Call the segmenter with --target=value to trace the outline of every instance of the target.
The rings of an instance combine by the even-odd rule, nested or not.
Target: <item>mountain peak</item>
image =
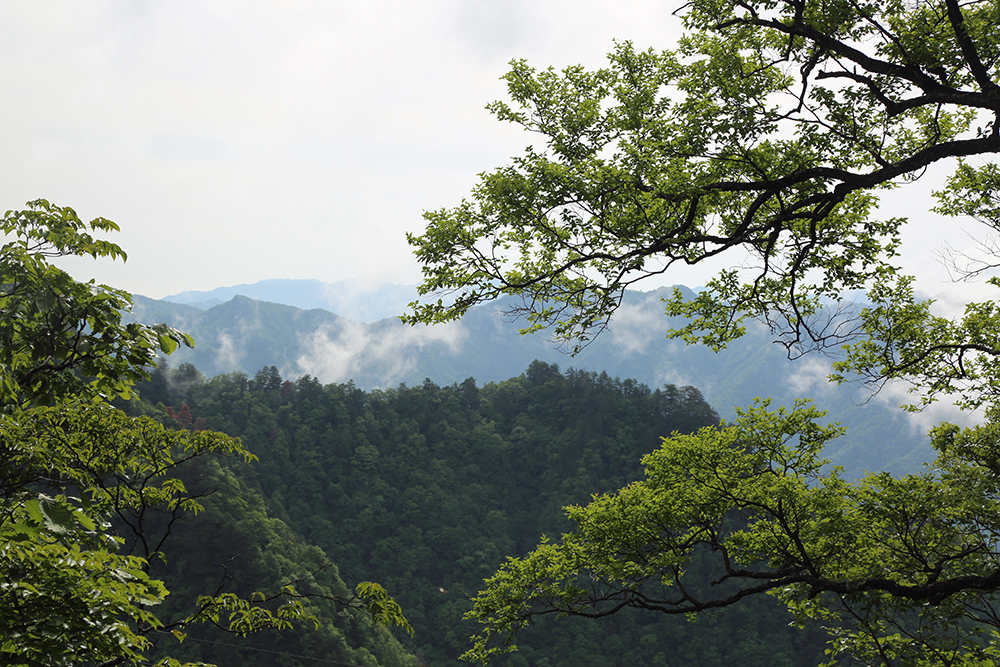
[[[363,279],[350,279],[328,284],[315,279],[269,279],[254,283],[229,286],[205,291],[188,291],[164,297],[163,301],[194,306],[204,310],[228,301],[238,296],[256,300],[291,306],[305,310],[323,309],[353,320],[369,323],[402,314],[408,303],[416,299],[416,287]]]

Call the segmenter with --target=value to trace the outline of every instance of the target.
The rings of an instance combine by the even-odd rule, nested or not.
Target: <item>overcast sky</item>
[[[535,66],[602,65],[614,39],[631,40],[639,47],[671,48],[681,31],[673,12],[681,0],[476,0],[258,1],[254,0],[31,2],[0,1],[0,84],[4,94],[0,140],[0,205],[5,211],[40,197],[76,208],[82,217],[106,216],[123,227],[115,239],[130,255],[127,264],[73,263],[70,272],[152,297],[274,278],[315,278],[327,282],[366,277],[409,285],[419,282],[419,270],[404,239],[405,232],[422,230],[421,211],[456,205],[476,181],[476,174],[504,164],[531,140],[514,126],[498,124],[482,107],[506,93],[500,78],[512,58],[525,58]],[[932,250],[949,237],[963,243],[959,225],[926,216],[912,189],[891,204],[917,217],[909,253],[927,291],[935,292],[946,274],[935,267]],[[679,274],[664,281],[702,284],[701,274]]]

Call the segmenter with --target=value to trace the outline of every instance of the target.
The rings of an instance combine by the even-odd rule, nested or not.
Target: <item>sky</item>
[[[477,174],[505,164],[532,140],[517,127],[497,122],[483,106],[506,95],[502,77],[511,59],[523,58],[538,67],[578,64],[599,68],[616,40],[632,40],[638,47],[672,48],[682,31],[674,12],[680,0],[370,0],[359,2],[291,0],[41,1],[0,3],[0,84],[5,96],[0,136],[0,203],[6,211],[38,197],[73,207],[86,219],[101,216],[115,220],[123,230],[112,238],[130,255],[127,264],[83,260],[65,265],[73,275],[153,297],[275,278],[311,278],[329,282],[358,278],[416,285],[421,275],[404,234],[423,230],[422,211],[457,205],[475,184]],[[959,223],[927,215],[928,193],[943,178],[931,172],[925,184],[890,198],[886,208],[911,214],[907,260],[931,295],[944,288],[947,275],[934,256],[945,240],[966,241]],[[706,272],[671,273],[661,284],[704,284]]]

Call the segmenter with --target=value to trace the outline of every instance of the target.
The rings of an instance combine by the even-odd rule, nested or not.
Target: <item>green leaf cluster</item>
[[[122,322],[122,315],[132,307],[130,294],[93,282],[79,283],[48,260],[69,255],[125,259],[125,253],[114,243],[93,238],[91,231],[118,231],[117,224],[102,218],[83,223],[72,208],[56,206],[43,199],[29,202],[27,210],[6,212],[1,227],[8,238],[0,250],[0,309],[6,321],[0,329],[0,403],[6,405],[51,404],[63,396],[106,398],[130,395],[132,383],[144,379],[159,350],[170,354],[178,345],[194,346],[191,337],[164,325],[154,326]]]
[[[746,598],[764,593],[781,598],[800,619],[820,620],[832,630],[831,658],[905,664],[936,664],[947,654],[946,664],[978,664],[997,650],[993,593],[1000,582],[994,546],[1000,536],[1000,486],[995,475],[997,423],[965,430],[947,424],[934,431],[938,473],[897,477],[878,472],[849,484],[819,456],[826,442],[840,435],[841,428],[816,424],[822,413],[804,402],[791,411],[769,410],[766,401],[743,411],[733,425],[665,438],[661,448],[643,458],[647,477],[612,494],[595,496],[588,505],[565,508],[576,526],[557,542],[545,541],[526,557],[509,559],[476,597],[468,616],[483,625],[466,657],[484,661],[515,649],[514,635],[540,615],[552,613],[600,618],[630,607],[673,615],[689,615],[740,603]],[[709,556],[715,576],[711,592],[692,587],[691,566]]]
[[[440,322],[463,316],[471,306],[505,296],[521,297],[524,303],[509,310],[527,318],[526,332],[549,327],[556,338],[578,350],[600,331],[620,304],[624,289],[679,264],[699,264],[738,247],[747,254],[740,271],[722,271],[697,301],[671,300],[669,312],[694,319],[674,334],[718,348],[741,334],[744,317],[762,317],[793,346],[837,345],[847,340],[842,326],[824,327],[820,298],[834,299],[893,280],[902,218],[875,219],[876,192],[910,182],[928,165],[943,159],[993,154],[999,148],[995,125],[967,138],[979,114],[997,112],[995,9],[988,3],[937,2],[928,4],[794,1],[752,3],[702,1],[686,4],[683,16],[689,32],[674,51],[637,51],[629,42],[617,43],[606,68],[590,71],[579,66],[540,70],[514,60],[506,77],[510,100],[487,107],[501,120],[519,125],[540,138],[508,166],[484,174],[469,198],[456,207],[427,212],[425,232],[407,236],[425,273],[421,293],[438,299],[414,303],[404,322]]]
[[[944,317],[897,267],[905,218],[878,216],[879,191],[910,187],[932,164],[950,168],[935,211],[978,220],[991,235],[1000,228],[996,158],[1000,151],[1000,14],[997,2],[806,0],[692,0],[681,11],[687,33],[672,52],[637,51],[628,42],[617,45],[605,69],[538,70],[516,61],[507,77],[510,102],[492,105],[495,115],[537,134],[538,140],[510,165],[482,175],[479,184],[461,205],[426,213],[426,231],[408,237],[425,272],[421,293],[438,301],[413,303],[405,322],[438,322],[460,317],[476,304],[511,295],[519,300],[508,312],[527,317],[526,332],[546,328],[576,351],[606,326],[633,284],[681,265],[732,259],[693,299],[678,290],[666,302],[667,314],[689,318],[666,334],[718,350],[747,332],[746,318],[761,320],[792,357],[815,350],[836,352],[833,381],[860,380],[876,391],[890,383],[910,383],[916,411],[941,398],[983,413],[979,425],[966,430],[944,423],[931,433],[940,454],[923,475],[870,474],[854,484],[821,470],[816,447],[832,435],[810,426],[817,417],[803,404],[786,413],[751,406],[731,427],[665,439],[662,450],[646,459],[648,479],[568,512],[577,528],[500,569],[479,597],[471,617],[485,624],[469,657],[485,659],[502,650],[514,632],[543,614],[605,617],[627,607],[693,615],[764,593],[778,595],[799,618],[819,620],[831,629],[830,660],[884,665],[990,664],[996,652],[1000,563],[997,559],[994,450],[1000,380],[1000,323],[994,299],[970,303],[959,317]],[[999,286],[996,240],[987,240],[982,255],[949,254],[959,276]],[[716,559],[716,590],[696,596],[684,570],[707,549]]]
[[[695,388],[667,386],[654,390],[635,382],[535,361],[520,377],[480,386],[472,379],[449,386],[424,384],[365,392],[350,384],[320,386],[312,377],[284,383],[274,369],[264,369],[253,378],[234,373],[191,384],[171,400],[185,403],[211,427],[238,434],[261,458],[239,476],[260,486],[272,517],[280,517],[334,560],[347,580],[377,580],[394,592],[416,634],[404,644],[430,664],[457,665],[475,625],[461,617],[471,608],[468,598],[511,554],[526,553],[542,534],[557,535],[572,528],[561,507],[586,502],[595,491],[610,492],[642,477],[641,457],[655,450],[662,432],[692,433],[719,420]],[[512,666],[525,664],[575,665],[605,662],[667,664],[677,660],[720,666],[736,661],[755,665],[767,655],[775,664],[806,667],[822,658],[823,634],[816,626],[798,634],[787,626],[793,620],[776,600],[763,599],[689,623],[682,618],[650,619],[634,613],[607,618],[598,626],[540,621],[519,638],[520,651],[502,659]],[[157,369],[151,381],[137,388],[144,397],[160,396],[158,387],[173,385],[172,374],[191,376],[189,371]],[[699,559],[691,585],[711,589],[710,563]],[[218,542],[201,537],[210,545],[239,543],[227,532]]]
[[[126,259],[119,246],[90,235],[119,229],[103,217],[85,224],[72,209],[37,199],[23,211],[8,211],[2,222],[6,240],[0,251],[0,582],[0,662],[6,665],[138,664],[146,662],[153,636],[173,629],[172,640],[185,638],[181,629],[201,622],[221,625],[238,635],[315,620],[288,586],[265,598],[235,595],[216,583],[214,595],[189,598],[184,614],[165,620],[157,611],[168,595],[163,582],[151,576],[153,565],[166,560],[165,546],[182,518],[201,512],[212,489],[189,490],[177,471],[207,457],[230,456],[253,460],[238,439],[216,432],[169,429],[147,417],[130,417],[108,401],[135,398],[134,383],[145,379],[158,354],[193,345],[191,337],[164,325],[122,323],[132,299],[126,292],[91,283],[78,283],[49,260],[70,255]],[[377,601],[382,618],[405,624],[405,620],[385,592]],[[172,658],[163,658],[163,664],[180,664]],[[349,606],[351,598],[334,598]]]

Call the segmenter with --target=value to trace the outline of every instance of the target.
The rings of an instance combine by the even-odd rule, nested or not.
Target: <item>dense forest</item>
[[[178,349],[169,357],[174,368],[188,362],[210,377],[239,370],[252,377],[260,368],[274,366],[284,377],[311,375],[325,384],[351,381],[364,390],[420,385],[427,378],[444,387],[473,376],[479,384],[502,381],[521,373],[534,359],[562,365],[569,357],[541,336],[521,336],[520,324],[502,316],[502,304],[488,304],[472,310],[458,323],[443,327],[407,327],[395,317],[370,324],[355,323],[325,310],[303,310],[285,304],[297,301],[310,285],[310,281],[282,281],[289,291],[272,295],[281,302],[271,303],[240,296],[202,311],[192,306],[136,297],[134,312],[125,316],[129,321],[164,322],[195,337],[196,347]],[[745,335],[717,354],[701,346],[686,346],[664,338],[664,331],[685,321],[663,315],[663,301],[672,292],[666,288],[648,292],[627,292],[628,311],[615,318],[605,335],[599,336],[571,360],[574,368],[634,379],[649,386],[694,384],[727,421],[735,417],[734,406],[744,407],[760,396],[770,396],[776,405],[790,405],[801,396],[814,399],[849,431],[824,452],[852,478],[863,476],[865,470],[888,470],[898,474],[921,471],[930,451],[923,428],[917,429],[896,409],[898,401],[886,395],[874,400],[858,387],[835,388],[826,381],[830,366],[816,359],[793,362],[763,326],[749,326]],[[678,287],[690,299],[695,292]],[[390,298],[392,293],[371,296]]]
[[[535,361],[519,377],[479,387],[473,378],[443,388],[427,380],[419,386],[365,392],[351,383],[323,385],[309,376],[286,381],[270,366],[251,378],[239,372],[206,379],[191,365],[158,368],[127,410],[149,414],[176,429],[214,429],[240,437],[259,462],[212,461],[189,473],[191,488],[225,490],[206,499],[207,515],[182,531],[164,577],[171,591],[200,590],[219,580],[225,560],[228,585],[247,595],[246,581],[295,581],[301,594],[348,595],[343,581],[378,580],[396,598],[416,632],[412,639],[396,633],[422,665],[456,665],[474,628],[461,616],[472,607],[469,599],[507,557],[528,552],[543,535],[557,537],[570,527],[560,508],[589,501],[592,494],[611,492],[642,476],[640,458],[657,447],[660,436],[716,425],[719,419],[696,388],[668,385],[656,390],[635,382]],[[683,618],[624,613],[601,621],[544,619],[519,641],[519,651],[497,662],[509,666],[726,664],[813,665],[821,659],[824,638],[818,630],[795,631],[783,606],[768,598],[686,622]],[[314,664],[294,655],[367,665],[368,655],[385,665],[406,664],[407,658],[358,614],[319,599],[311,600],[323,622],[319,632],[259,636],[244,642],[196,627],[180,649],[169,637],[174,656],[220,663],[274,664],[272,650],[285,654],[282,664]]]
[[[692,0],[677,11],[684,35],[668,50],[617,40],[604,67],[538,67],[516,58],[504,76],[508,95],[486,108],[532,137],[524,153],[480,175],[467,198],[423,213],[425,228],[405,234],[423,279],[401,320],[362,325],[332,314],[235,297],[205,311],[170,303],[169,310],[197,327],[139,312],[128,291],[75,279],[55,265],[81,258],[126,260],[125,250],[103,237],[120,227],[39,198],[3,215],[0,281],[0,666],[67,667],[158,663],[157,667],[236,665],[450,666],[461,658],[508,667],[675,665],[993,666],[1000,655],[1000,321],[995,293],[952,289],[938,306],[918,293],[929,240],[939,243],[951,276],[1000,287],[1000,2],[823,0]],[[510,335],[469,344],[478,366],[465,365],[459,352],[477,317],[483,332],[499,318],[515,318],[581,356],[598,335],[655,382],[609,365],[566,371],[540,360],[516,377],[480,374],[509,362]],[[923,440],[883,414],[868,415],[854,442],[826,449],[846,429],[800,394],[822,397],[827,380],[858,383],[872,403],[909,391],[904,407],[935,422],[947,401],[972,425],[937,422]],[[699,290],[634,298],[630,291],[696,265],[712,275]],[[262,206],[240,229],[282,230],[294,243],[313,238],[281,209]],[[156,363],[212,329],[214,368]],[[789,358],[827,352],[791,375],[737,341],[775,341]],[[771,397],[719,417],[699,390],[664,382],[699,384],[724,411],[750,386]],[[736,358],[686,367],[671,357],[683,343]],[[241,209],[217,199],[198,205],[212,224],[229,225]],[[963,220],[982,224],[969,246],[950,245]],[[79,98],[49,75],[37,78],[67,101]],[[222,164],[253,152],[211,149]],[[31,168],[47,180],[73,170]],[[107,189],[84,187],[92,204]],[[913,202],[882,197],[898,188]],[[911,185],[930,170],[932,187]],[[390,256],[379,243],[376,271]],[[648,341],[670,337],[667,352]]]

